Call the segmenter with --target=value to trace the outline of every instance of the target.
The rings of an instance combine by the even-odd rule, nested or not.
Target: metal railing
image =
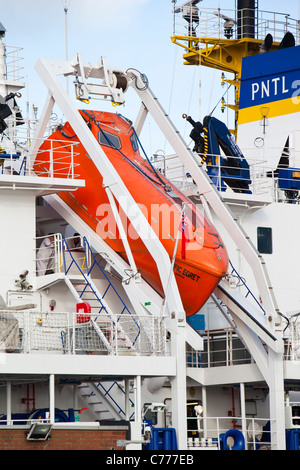
[[[6,415],[0,415],[0,426],[8,425],[9,426],[15,425],[16,426],[23,426],[29,429],[33,425],[37,423],[38,424],[52,424],[49,418],[39,419],[40,418],[33,419],[29,417],[26,417],[26,413],[23,413],[24,417],[25,418],[19,418],[21,417],[14,418],[12,415],[12,418],[7,418]]]
[[[75,162],[75,158],[78,153],[76,149],[78,142],[63,140],[58,141],[51,139],[47,140],[49,148],[46,150],[39,150],[35,156],[30,155],[31,140],[28,136],[20,139],[20,136],[16,137],[12,133],[9,135],[4,132],[1,134],[0,147],[1,151],[0,156],[0,174],[28,176],[35,176],[53,178],[62,178],[73,179],[78,178],[79,174],[76,174],[76,168],[80,165]],[[40,138],[41,145],[45,141]]]
[[[284,359],[290,361],[300,361],[300,313],[292,315],[289,319],[289,323],[284,333]]]
[[[126,413],[125,412],[115,398],[114,398],[112,393],[113,389],[117,389],[123,396],[125,399],[125,392],[124,388],[120,386],[119,382],[115,381],[113,381],[107,388],[102,384],[104,383],[99,382],[95,384],[99,390],[100,390],[104,397],[107,397],[109,400],[113,405],[123,419],[127,418],[126,417]],[[134,408],[134,402],[129,398],[130,405]],[[130,420],[134,418],[134,409],[130,416]]]
[[[112,322],[114,322],[116,327],[124,331],[126,323],[126,332],[130,331],[130,342],[133,348],[141,333],[140,325],[136,322],[135,317],[129,309],[107,275],[97,260],[90,246],[86,237],[71,237],[66,239],[59,233],[46,237],[38,237],[39,242],[42,238],[43,242],[37,250],[36,257],[37,275],[39,276],[54,273],[63,273],[67,278],[72,292],[78,297],[78,301],[87,302],[91,305],[91,312],[99,314],[106,313]],[[107,284],[99,291],[95,284],[96,279],[100,277]],[[132,324],[129,329],[126,321],[124,324],[124,315],[128,315],[131,319]],[[114,306],[113,313],[106,300],[109,295]],[[93,272],[94,278],[90,278]],[[76,277],[74,281],[74,273]]]
[[[21,72],[25,68],[21,66],[20,63],[23,59],[20,55],[21,50],[23,50],[22,48],[13,46],[7,46],[6,44],[5,48],[6,62],[6,79],[9,80],[14,81],[18,81],[22,80],[25,76],[21,76]]]
[[[192,449],[201,450],[201,448],[208,450],[230,450],[234,444],[234,439],[229,435],[237,432],[239,439],[241,448],[235,450],[262,450],[269,449],[271,441],[270,420],[267,418],[242,418],[241,416],[223,417],[199,417],[188,417],[188,449]]]
[[[202,334],[204,345],[203,351],[196,351],[187,345],[186,360],[187,367],[198,368],[207,368],[225,366],[231,366],[243,364],[249,364],[254,362],[250,354],[247,349],[232,329],[220,330],[208,331]]]
[[[261,10],[254,10],[249,17],[249,8],[246,14],[242,13],[239,24],[237,20],[237,11],[232,9],[208,8],[184,5],[174,8],[173,19],[173,35],[182,38],[186,37],[194,40],[197,45],[197,38],[220,38],[237,39],[244,25],[247,26],[251,23],[253,27],[253,34],[256,39],[264,40],[267,34],[272,34],[274,42],[281,42],[284,36],[287,32],[291,32],[295,38],[296,44],[299,44],[299,21],[293,18],[289,14],[277,12]],[[225,19],[224,17],[228,17],[229,21]]]
[[[279,173],[276,166],[271,166],[264,155],[264,150],[256,150],[256,157],[253,156],[253,149],[245,149],[245,153],[249,152],[251,156],[246,158],[249,168],[249,172],[250,180],[249,189],[253,195],[267,197],[273,202],[294,203],[300,203],[300,169],[294,168],[281,168]],[[203,170],[212,178],[218,190],[225,195],[230,191],[232,195],[236,180],[236,190],[242,176],[234,174],[239,171],[238,162],[240,161],[234,156],[229,156],[225,157],[220,155],[209,154],[204,156],[211,159],[217,163],[211,164],[203,162],[202,166]],[[160,171],[164,171],[167,178],[175,186],[182,191],[194,191],[195,195],[197,188],[191,176],[186,170],[178,156],[174,155],[163,157],[158,157],[154,163],[155,167]],[[289,148],[289,154],[290,164],[292,167],[296,156],[293,148]],[[204,154],[195,154],[195,158],[199,160],[199,164],[203,160]],[[280,158],[280,149],[272,148],[273,154],[278,154],[278,163]],[[232,185],[231,189],[226,183],[226,179],[230,179]],[[232,162],[237,162],[237,165],[228,163],[227,159]],[[222,166],[221,156],[225,160]]]
[[[132,347],[124,339],[123,330],[130,329],[132,324],[132,316],[124,314],[122,318],[122,331],[114,320],[110,319],[107,315],[61,312],[19,311],[0,311],[0,322],[1,326],[0,347],[1,352],[20,354],[29,354],[35,352],[53,352],[57,354],[89,354],[112,355],[150,355],[157,356],[166,355],[165,338],[165,326],[158,317],[135,317],[135,321],[141,332]]]
[[[222,367],[235,366],[245,364],[253,364],[254,361],[246,347],[232,329],[228,328],[223,330],[215,330],[203,332],[201,334],[204,346],[202,351],[196,351],[187,345],[186,358],[186,363],[187,367],[196,368],[203,368]],[[284,350],[284,360],[300,362],[300,313],[290,317],[283,334]]]
[[[34,165],[34,173],[38,176],[45,176],[57,178],[64,178],[73,179],[77,177],[75,173],[75,168],[79,166],[74,160],[75,154],[76,156],[75,147],[79,144],[76,142],[59,140],[59,146],[56,140],[48,139],[49,149],[47,150],[41,150],[37,153]]]

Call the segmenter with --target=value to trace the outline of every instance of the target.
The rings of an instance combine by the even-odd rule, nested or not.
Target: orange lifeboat
[[[80,110],[81,115],[145,216],[149,224],[161,241],[172,261],[177,240],[177,250],[175,256],[174,273],[187,317],[197,313],[207,300],[220,280],[227,273],[228,261],[227,252],[217,231],[197,207],[152,166],[151,162],[140,155],[139,143],[131,122],[121,115],[105,112]],[[122,257],[127,260],[126,253],[114,219],[106,192],[102,184],[104,180],[83,146],[79,143],[74,156],[75,171],[86,183],[85,187],[72,192],[62,192],[58,195],[100,236]],[[55,177],[64,177],[61,161],[66,161],[65,141],[79,141],[68,121],[64,126],[54,132],[40,147],[38,158],[33,169],[41,177],[50,166],[50,151],[54,151],[53,171]],[[144,279],[159,293],[164,294],[156,265],[142,240],[116,202],[126,231],[129,243],[136,265]]]

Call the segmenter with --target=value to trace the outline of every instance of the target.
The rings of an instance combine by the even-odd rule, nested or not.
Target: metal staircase
[[[83,247],[84,261],[81,267],[69,247],[67,242],[62,235],[62,250],[64,278],[66,283],[74,297],[79,303],[83,302],[89,304],[90,308],[90,317],[89,321],[100,338],[106,346],[109,353],[113,353],[117,349],[119,355],[124,354],[136,354],[135,345],[141,333],[140,326],[118,293],[108,277],[97,261],[87,239],[83,236]],[[96,268],[106,282],[106,286],[102,295],[91,277],[92,271],[96,272]],[[106,301],[109,290],[115,298],[115,309],[114,313]],[[112,331],[108,332],[106,316],[110,319],[113,325]]]
[[[118,382],[113,380],[114,381],[105,382],[105,386],[102,382],[96,383],[83,383],[77,387],[77,394],[88,407],[90,414],[91,412],[96,420],[121,420],[126,418],[125,412],[121,407],[119,403],[124,403],[125,392]],[[134,403],[129,399],[130,403]]]

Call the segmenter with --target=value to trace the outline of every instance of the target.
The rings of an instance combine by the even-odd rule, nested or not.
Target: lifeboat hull
[[[228,256],[222,240],[210,221],[203,216],[201,207],[197,207],[188,199],[162,175],[157,172],[147,160],[140,155],[136,136],[130,121],[117,114],[97,111],[80,111],[83,118],[148,221],[151,227],[160,240],[172,260],[175,253],[174,273],[187,317],[197,313],[207,300],[222,277],[226,275],[228,264]],[[122,257],[127,260],[126,254],[103,183],[103,177],[80,142],[74,155],[75,173],[86,182],[85,187],[72,192],[62,192],[58,194],[80,217]],[[160,295],[164,296],[163,290],[157,268],[142,239],[152,234],[147,232],[147,227],[141,227],[143,234],[141,238],[116,202],[136,265],[142,276]],[[55,156],[52,164],[55,177],[65,177],[62,168],[66,168],[66,153],[63,147],[67,145],[66,141],[79,141],[68,121],[63,127],[55,131],[41,146],[33,169],[40,177],[50,165],[50,148]],[[177,239],[177,250],[174,254]],[[64,158],[64,165],[60,164]]]

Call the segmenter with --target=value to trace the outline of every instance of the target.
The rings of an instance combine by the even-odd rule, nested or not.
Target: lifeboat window
[[[257,230],[257,246],[259,253],[270,254],[273,252],[272,243],[272,228],[262,227],[258,227]]]
[[[120,138],[114,134],[104,131],[99,131],[98,137],[99,143],[105,146],[112,147],[112,148],[121,149],[121,147],[122,147]]]
[[[131,134],[130,138],[133,150],[136,151],[138,150],[138,141],[136,136],[133,132],[133,134]]]

